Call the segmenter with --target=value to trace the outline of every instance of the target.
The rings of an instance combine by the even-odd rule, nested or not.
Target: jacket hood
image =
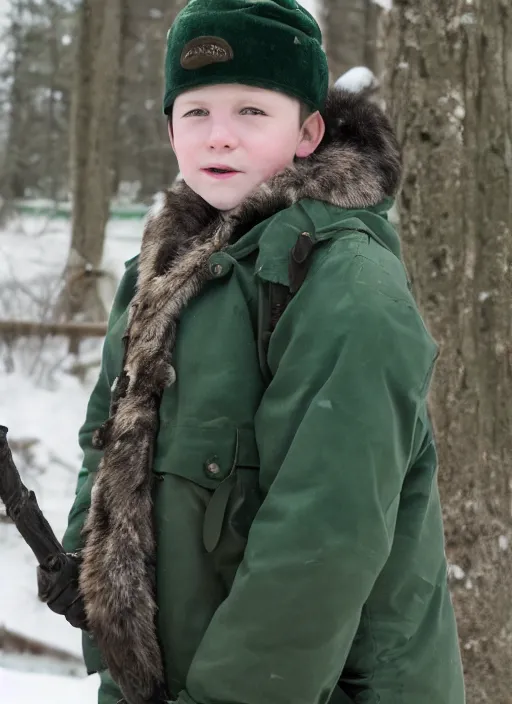
[[[395,197],[401,179],[401,161],[399,145],[387,118],[380,108],[362,95],[338,89],[331,89],[323,115],[326,128],[324,138],[315,152],[309,157],[300,161],[299,168],[304,171],[314,180],[318,179],[318,199],[349,208],[374,206],[387,197]]]

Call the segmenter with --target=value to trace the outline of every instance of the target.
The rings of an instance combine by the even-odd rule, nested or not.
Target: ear
[[[318,110],[306,119],[302,126],[296,150],[296,157],[303,158],[308,156],[314,152],[320,143],[325,133],[325,123]]]
[[[167,122],[168,134],[171,146],[175,153],[174,140],[172,126],[172,117],[169,117],[168,121]]]

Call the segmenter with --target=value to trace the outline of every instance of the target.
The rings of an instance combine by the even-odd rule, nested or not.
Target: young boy
[[[326,60],[317,23],[295,0],[191,0],[175,21],[168,38],[164,108],[183,180],[166,194],[164,206],[148,218],[140,255],[128,263],[111,312],[101,372],[79,437],[85,460],[65,539],[65,549],[76,553],[85,613],[74,580],[59,580],[49,605],[84,630],[84,649],[88,672],[101,672],[100,704],[178,701],[182,704],[463,704],[464,692],[455,621],[447,584],[441,512],[436,482],[436,452],[427,410],[427,396],[437,351],[414,303],[400,257],[399,239],[386,217],[400,179],[398,146],[383,113],[360,97],[328,91]]]

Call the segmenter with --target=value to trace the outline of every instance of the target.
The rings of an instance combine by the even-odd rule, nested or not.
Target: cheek
[[[174,134],[174,149],[181,171],[188,163],[189,165],[194,158],[194,154],[198,152],[194,141],[190,135],[180,134],[179,132]]]
[[[254,151],[263,169],[266,176],[274,174],[288,166],[292,163],[295,155],[296,142],[290,134],[286,135],[281,134],[275,139],[268,140],[258,149]]]

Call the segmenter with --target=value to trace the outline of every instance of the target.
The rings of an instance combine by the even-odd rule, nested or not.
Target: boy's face
[[[300,101],[281,93],[266,89],[236,84],[217,84],[187,91],[178,96],[173,106],[172,121],[169,131],[172,146],[176,154],[181,174],[188,186],[214,207],[224,211],[234,208],[262,183],[292,163],[295,156],[306,157],[316,149],[324,133],[324,124],[319,112],[314,113],[300,126]]]

